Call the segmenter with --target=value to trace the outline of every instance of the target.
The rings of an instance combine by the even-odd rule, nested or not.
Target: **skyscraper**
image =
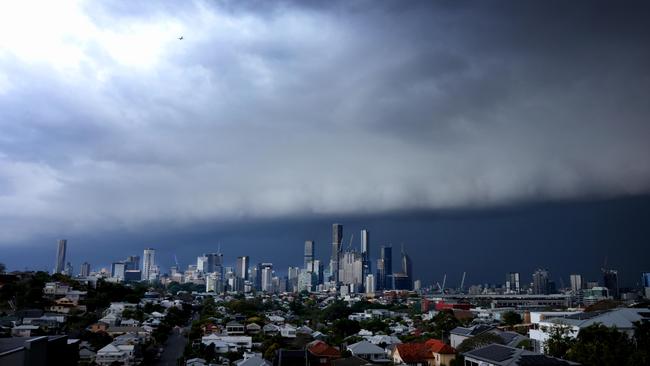
[[[53,274],[54,273],[63,273],[65,270],[66,249],[67,247],[67,240],[63,239],[57,241],[57,252],[56,263]]]
[[[650,288],[650,272],[643,272],[642,275],[642,281],[641,283],[643,288]]]
[[[237,278],[239,278],[244,280],[248,280],[249,278],[248,270],[249,268],[249,256],[239,256],[241,257],[237,257],[237,261],[235,271]]]
[[[402,244],[401,253],[401,272],[393,274],[393,280],[394,288],[398,290],[412,290],[413,286],[412,279],[412,262],[410,258],[404,249]]]
[[[603,268],[603,279],[604,285],[609,291],[609,295],[615,299],[619,299],[619,288],[618,275],[617,270]]]
[[[519,293],[520,291],[520,276],[519,272],[511,272],[506,275],[506,290],[510,292]]]
[[[361,254],[355,251],[344,251],[340,257],[340,263],[339,280],[342,284],[349,285],[354,285],[355,289],[363,285],[364,278],[363,275],[363,263]]]
[[[571,290],[575,293],[580,292],[583,288],[583,283],[582,276],[579,274],[571,274],[570,277]]]
[[[550,290],[549,281],[549,272],[545,269],[537,269],[533,274],[533,294],[549,294]]]
[[[393,273],[392,268],[392,247],[388,246],[382,246],[380,250],[380,258],[378,261],[378,276],[377,283],[380,290],[392,289],[392,277]]]
[[[80,271],[80,275],[81,277],[85,277],[89,276],[90,272],[90,265],[88,262],[84,262],[81,266]]]
[[[140,257],[138,256],[128,256],[124,262],[126,266],[125,270],[138,270],[140,269],[139,264],[140,266]]]
[[[152,273],[154,273],[155,259],[155,249],[151,248],[146,248],[143,253],[142,280],[149,281],[153,279]]]
[[[370,251],[369,234],[368,230],[364,229],[361,232],[361,253],[363,264],[363,278],[365,278],[368,274],[372,273],[371,270]]]
[[[342,242],[343,228],[342,224],[333,224],[332,229],[332,253],[330,263],[330,271],[333,282],[339,283],[339,265]]]
[[[304,248],[304,269],[309,271],[314,272],[314,268],[308,266],[311,264],[309,263],[313,264],[315,247],[314,246],[314,241],[305,241]]]
[[[272,292],[273,290],[272,277],[273,279],[273,267],[272,263],[261,263],[261,290],[267,292]]]
[[[375,278],[373,274],[367,274],[365,278],[365,290],[366,294],[374,294],[376,290]]]
[[[111,268],[111,276],[119,281],[123,281],[125,277],[126,267],[126,266],[125,262],[113,262]]]

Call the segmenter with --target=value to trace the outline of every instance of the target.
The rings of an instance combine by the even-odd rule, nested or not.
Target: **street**
[[[162,366],[177,366],[177,359],[182,356],[187,340],[185,336],[182,335],[183,331],[183,328],[176,328],[172,330],[172,331],[168,339],[165,344],[161,357],[155,365]]]

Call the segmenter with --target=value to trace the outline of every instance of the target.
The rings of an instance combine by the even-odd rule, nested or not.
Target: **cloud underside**
[[[373,213],[397,210],[499,205],[522,201],[647,193],[650,186],[650,136],[648,92],[650,85],[647,9],[626,6],[622,10],[586,3],[541,8],[514,2],[504,7],[386,3],[276,4],[197,3],[161,6],[83,2],[31,13],[28,5],[6,5],[0,16],[0,228],[0,243],[18,242],[42,231],[55,234],[166,223],[188,224],[213,220],[343,213]]]

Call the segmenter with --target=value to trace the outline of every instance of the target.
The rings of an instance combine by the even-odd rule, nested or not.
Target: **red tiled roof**
[[[430,339],[425,342],[426,345],[430,348],[432,352],[440,354],[455,354],[456,352],[454,348],[437,339]]]
[[[341,357],[340,351],[324,342],[319,340],[311,342],[307,345],[307,350],[311,353],[316,356],[327,357]]]
[[[401,344],[397,344],[396,348],[402,360],[406,363],[411,363],[422,362],[433,357],[431,350],[425,343],[405,343]]]

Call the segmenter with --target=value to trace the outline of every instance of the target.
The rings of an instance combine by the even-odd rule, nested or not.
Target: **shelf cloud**
[[[180,2],[164,5],[115,2],[40,3],[36,12],[32,3],[22,2],[0,5],[0,246],[18,243],[38,233],[61,234],[111,228],[132,230],[148,224],[180,225],[223,220],[331,214],[379,213],[400,210],[481,207],[531,201],[639,194],[650,192],[650,102],[650,27],[648,6],[634,3],[565,2],[465,4],[454,2],[268,2]]]

